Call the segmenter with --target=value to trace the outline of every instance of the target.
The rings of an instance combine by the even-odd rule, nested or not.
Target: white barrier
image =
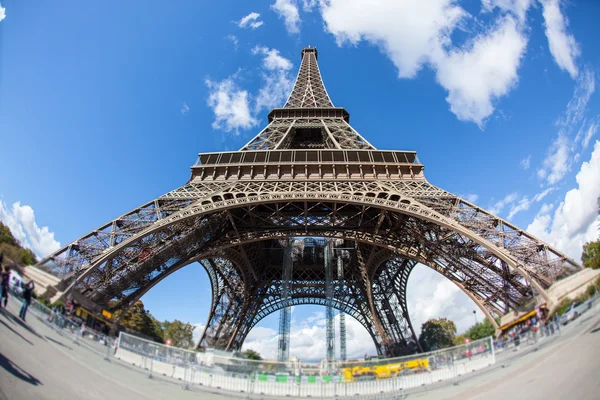
[[[181,381],[185,384],[198,385],[230,391],[284,397],[328,397],[366,395],[385,393],[396,393],[400,391],[420,387],[447,380],[457,379],[474,371],[482,369],[496,363],[491,338],[470,345],[473,349],[485,346],[487,350],[461,359],[456,359],[456,355],[465,355],[465,346],[427,354],[420,354],[412,357],[427,358],[436,364],[425,370],[417,371],[404,370],[404,375],[390,378],[365,381],[343,381],[341,374],[328,377],[332,381],[324,381],[325,377],[282,375],[264,373],[265,368],[272,366],[272,371],[281,364],[264,362],[254,366],[253,361],[234,358],[227,359],[217,356],[224,367],[201,365],[207,358],[194,352],[171,348],[128,335],[122,334],[128,336],[125,341],[121,336],[115,356],[123,362],[147,370],[150,376],[163,376]],[[376,365],[391,362],[400,363],[402,359],[378,360]],[[226,371],[226,367],[237,367],[240,372]],[[446,360],[446,364],[438,365],[437,358]]]

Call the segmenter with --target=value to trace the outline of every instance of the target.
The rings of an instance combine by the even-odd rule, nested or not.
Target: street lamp
[[[473,314],[475,319],[475,323],[477,326],[478,320],[477,322],[476,310],[473,310]]]

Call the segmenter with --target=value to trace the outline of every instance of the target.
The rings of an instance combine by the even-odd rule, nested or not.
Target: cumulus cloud
[[[517,71],[527,43],[525,35],[520,32],[514,19],[507,17],[488,32],[478,36],[468,45],[464,48],[452,50],[448,53],[444,54],[434,61],[437,72],[437,78],[439,82],[449,93],[447,98],[451,111],[461,120],[476,122],[481,128],[485,120],[494,112],[494,101],[505,95],[517,84],[518,78]]]
[[[263,21],[259,21],[260,14],[255,12],[251,12],[251,13],[244,17],[239,21],[238,20],[238,25],[240,28],[244,28],[248,27],[252,29],[255,29],[263,25]]]
[[[256,55],[260,54],[264,55],[263,62],[264,67],[268,70],[275,70],[279,69],[284,70],[290,70],[293,65],[289,59],[282,57],[277,49],[270,49],[266,47],[255,46],[252,50],[252,54]]]
[[[258,124],[257,119],[253,116],[250,110],[248,91],[240,89],[234,81],[235,77],[232,76],[217,83],[207,78],[205,82],[209,89],[209,95],[207,103],[215,115],[215,119],[212,125],[213,128],[229,132],[234,131],[237,133],[239,129],[248,129]]]
[[[510,13],[504,13],[484,32],[470,38],[463,47],[452,46],[451,34],[459,24],[472,17],[452,0],[433,0],[425,2],[402,2],[388,0],[375,3],[356,0],[326,0],[321,3],[321,12],[328,31],[334,35],[338,44],[350,43],[355,45],[364,40],[380,47],[394,63],[401,78],[413,78],[425,64],[436,70],[437,81],[448,91],[447,99],[451,110],[459,119],[474,122],[481,127],[494,110],[494,102],[509,92],[518,82],[518,69],[527,44],[527,38],[521,26]],[[490,1],[490,6],[512,2]]]
[[[45,226],[41,228],[36,224],[34,210],[29,205],[22,205],[18,202],[14,202],[11,209],[0,199],[0,220],[10,229],[14,236],[24,247],[28,247],[40,258],[46,257],[60,248],[60,243],[54,239],[54,233],[49,231],[49,228]]]
[[[423,323],[432,318],[444,317],[454,321],[459,333],[464,332],[475,323],[474,310],[479,323],[486,317],[481,311],[465,293],[447,278],[427,266],[419,264],[413,270],[409,278],[407,289],[407,297],[408,309],[412,324],[418,336]]]
[[[284,20],[284,24],[288,33],[299,33],[299,26],[301,22],[297,5],[295,1],[291,0],[276,0],[276,2],[270,6],[278,15],[278,16]],[[310,6],[310,2],[305,2],[306,6]]]
[[[550,52],[558,66],[569,73],[574,80],[578,74],[578,68],[575,61],[580,54],[579,46],[573,35],[567,32],[568,22],[560,10],[561,0],[539,0],[543,8],[543,15],[545,23],[545,32],[548,40]]]
[[[587,110],[587,106],[591,97],[595,90],[595,73],[589,68],[585,68],[579,76],[576,83],[573,95],[568,103],[565,111],[558,119],[556,123],[558,130],[557,135],[553,140],[541,165],[537,171],[537,175],[541,180],[545,180],[547,184],[553,185],[562,180],[571,169],[574,159],[573,154],[577,152],[577,147],[583,138],[584,149],[589,143],[589,141],[597,129],[597,121],[587,122],[584,117]],[[572,139],[575,130],[579,133]],[[584,139],[589,137],[586,142]]]
[[[264,84],[259,91],[256,97],[255,108],[256,114],[263,109],[270,109],[276,107],[281,107],[286,98],[289,94],[293,85],[293,78],[290,72],[293,66],[292,62],[288,59],[280,55],[279,50],[265,47],[256,46],[251,52],[255,55],[262,55],[264,72],[262,74]]]
[[[552,215],[552,206],[544,204],[526,231],[528,231],[551,244],[576,260],[580,259],[583,244],[588,241],[598,239],[598,227],[597,200],[600,195],[600,141],[596,141],[589,161],[584,162],[576,176],[577,187],[568,191],[565,196]]]
[[[1,3],[0,6],[0,21],[2,21],[6,16],[6,9],[1,6]]]
[[[282,106],[293,85],[293,78],[290,74],[294,64],[288,59],[282,56],[278,50],[265,47],[257,46],[252,49],[252,54],[262,56],[262,67],[261,72],[263,83],[258,92],[251,94],[239,87],[237,83],[239,72],[218,83],[207,78],[206,83],[209,89],[208,104],[215,114],[215,120],[212,124],[213,128],[228,132],[248,129],[258,124],[257,114],[263,110]]]

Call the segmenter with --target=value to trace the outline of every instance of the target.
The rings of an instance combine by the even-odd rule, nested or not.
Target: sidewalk
[[[12,299],[8,312],[0,310],[0,399],[114,399],[200,399],[217,400],[231,398],[245,398],[245,393],[214,393],[217,389],[205,392],[203,387],[194,386],[189,390],[184,390],[182,382],[169,381],[162,376],[147,380],[145,371],[121,364],[116,360],[104,361],[106,347],[97,343],[63,336],[44,324],[32,314],[28,314],[27,323],[22,323],[17,317],[19,304]],[[516,352],[506,351],[499,354],[496,365],[480,372],[465,375],[457,384],[444,383],[405,392],[410,399],[473,399],[500,400],[572,398],[581,399],[600,399],[600,381],[597,377],[597,368],[600,364],[600,309],[595,308],[562,330],[561,335],[552,337],[539,343],[539,351],[534,345]],[[375,397],[365,396],[360,399],[379,399],[390,398],[389,394]],[[257,399],[268,397],[252,396]]]

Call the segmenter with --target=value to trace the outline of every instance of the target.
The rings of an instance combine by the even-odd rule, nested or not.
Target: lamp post
[[[478,320],[477,322],[476,310],[473,310],[473,314],[475,319],[475,323],[477,326]]]

